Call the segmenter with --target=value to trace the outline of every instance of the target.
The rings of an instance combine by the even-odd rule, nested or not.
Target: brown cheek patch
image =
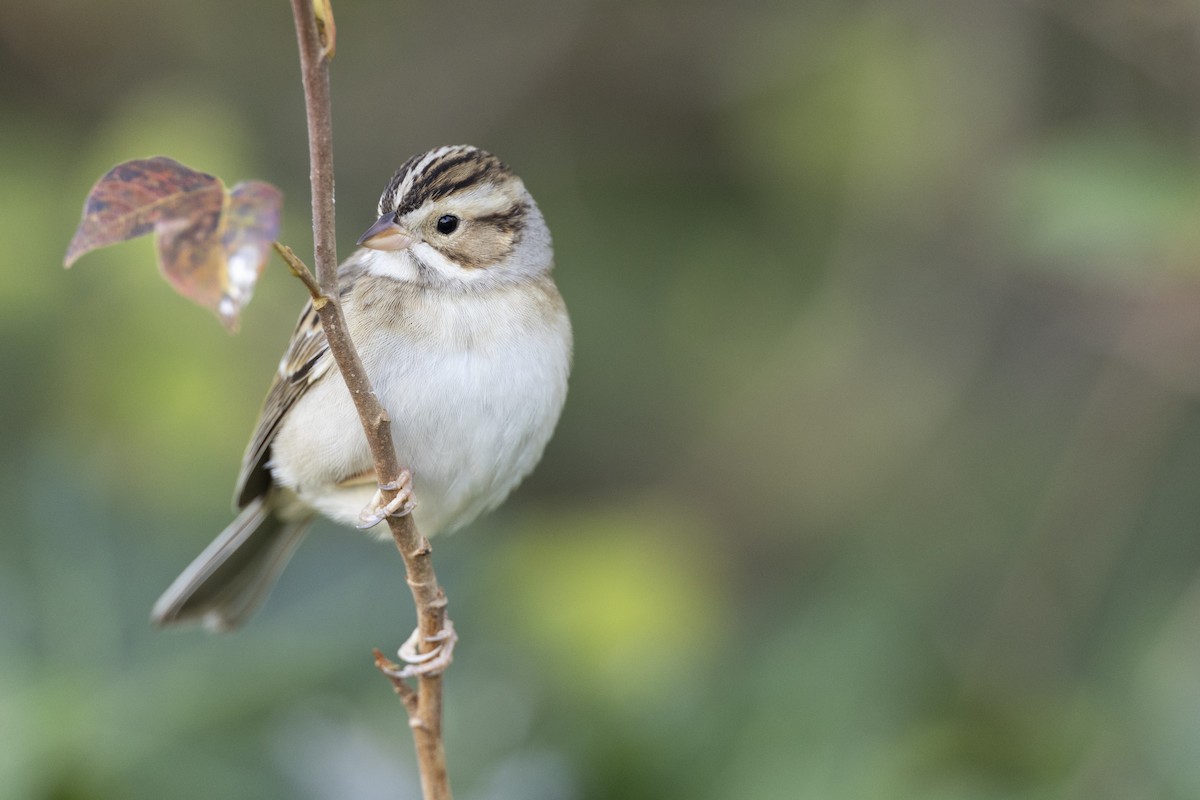
[[[507,258],[515,247],[517,236],[515,228],[502,228],[477,221],[452,242],[442,248],[442,252],[454,263],[466,269],[483,269]]]

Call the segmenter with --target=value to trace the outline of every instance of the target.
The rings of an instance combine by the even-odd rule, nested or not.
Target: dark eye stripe
[[[476,222],[490,225],[503,232],[510,233],[517,229],[520,225],[520,220],[526,211],[523,203],[516,203],[505,210],[477,218]]]

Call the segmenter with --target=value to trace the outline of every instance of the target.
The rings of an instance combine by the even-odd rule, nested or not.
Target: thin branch
[[[387,488],[401,472],[392,439],[389,417],[372,390],[360,359],[347,332],[339,301],[334,222],[332,141],[329,93],[329,56],[333,50],[332,15],[328,0],[322,0],[322,23],[319,27],[312,0],[291,0],[299,46],[309,134],[316,280],[306,280],[331,350],[361,419],[385,502],[395,497],[395,490]],[[425,800],[451,800],[442,739],[442,675],[419,675],[415,701],[396,685],[399,673],[385,668],[377,662],[392,681],[409,712]],[[403,558],[418,617],[418,653],[435,649],[441,633],[447,629],[446,599],[434,572],[428,540],[419,534],[411,515],[386,517],[396,544]],[[293,269],[303,281],[308,269]]]
[[[315,308],[319,312],[320,308],[328,302],[326,296],[321,292],[321,288],[316,279],[303,261],[299,259],[291,248],[276,241],[271,244],[276,252],[287,265],[292,274],[300,280],[308,290]]]
[[[391,680],[396,694],[400,697],[411,717],[416,716],[418,705],[418,695],[402,674],[403,670],[401,666],[387,658],[377,647],[373,652],[375,665],[383,674]]]

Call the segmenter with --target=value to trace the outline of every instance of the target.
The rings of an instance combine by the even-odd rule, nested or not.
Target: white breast
[[[427,536],[459,527],[498,504],[536,464],[553,431],[565,399],[571,352],[571,329],[560,298],[548,278],[536,284],[474,294],[423,292],[401,299],[394,312],[363,314],[348,297],[345,307],[347,321],[373,385],[390,416],[399,461],[413,469],[417,527]],[[290,410],[272,446],[271,470],[277,483],[293,489],[313,507],[339,521],[352,525],[374,491],[373,484],[339,488],[336,484],[373,467],[356,412],[340,375],[334,370],[316,384]]]

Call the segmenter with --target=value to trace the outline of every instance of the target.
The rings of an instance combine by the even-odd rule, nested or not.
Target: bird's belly
[[[436,369],[417,370],[415,382],[401,378],[401,384],[421,386],[417,400],[403,399],[391,409],[393,434],[401,463],[411,465],[414,476],[414,494],[418,505],[417,520],[421,529],[433,532],[456,528],[498,504],[538,461],[562,407],[552,380],[537,374],[536,366],[527,360],[458,355],[441,359]],[[403,391],[392,396],[403,398]]]
[[[387,409],[400,465],[412,468],[417,527],[427,536],[459,527],[498,504],[535,465],[551,435],[565,397],[570,344],[555,343],[555,337],[534,335],[484,349],[420,348],[410,342],[402,347],[365,347],[363,352],[390,352],[391,358],[364,361],[376,392]],[[271,466],[276,482],[293,489],[315,509],[345,524],[354,524],[376,489],[372,481],[347,484],[346,479],[370,471],[373,463],[355,410],[340,375],[331,375],[297,402],[274,442]],[[386,536],[386,524],[378,530]]]

